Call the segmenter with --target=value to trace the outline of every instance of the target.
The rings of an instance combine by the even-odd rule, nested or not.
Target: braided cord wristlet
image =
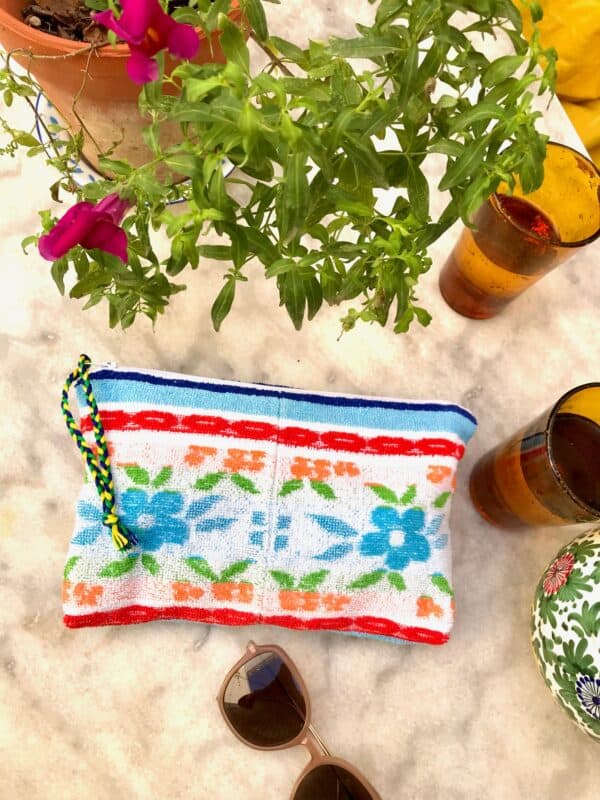
[[[93,479],[103,506],[103,524],[110,528],[113,542],[118,549],[122,550],[137,544],[136,538],[121,521],[117,512],[113,478],[111,468],[111,462],[105,434],[89,376],[91,360],[87,355],[82,354],[76,367],[67,378],[62,392],[61,409],[69,432],[81,453]],[[95,451],[87,442],[76,422],[70,409],[69,398],[69,391],[74,384],[81,384],[89,407],[96,447]]]

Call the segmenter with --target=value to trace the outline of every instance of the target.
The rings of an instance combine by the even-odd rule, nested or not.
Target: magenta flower
[[[127,72],[133,83],[142,84],[156,80],[158,76],[158,65],[153,58],[160,50],[167,49],[173,56],[189,60],[194,57],[199,47],[199,37],[193,26],[177,22],[164,12],[157,0],[120,0],[123,11],[117,20],[112,11],[108,10],[91,14],[95,21],[111,30],[123,41],[129,45],[130,57],[127,63]]]
[[[126,211],[132,205],[129,201],[121,199],[116,193],[107,196],[95,205],[89,202],[79,202],[70,208],[48,233],[41,236],[38,247],[42,257],[52,262],[61,258],[77,245],[90,249],[96,248],[118,257],[125,263],[127,262],[127,237],[125,232],[119,225]]]

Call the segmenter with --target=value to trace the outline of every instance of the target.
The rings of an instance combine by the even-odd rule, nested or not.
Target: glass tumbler
[[[479,512],[487,521],[502,528],[519,529],[535,526],[562,525],[600,520],[600,383],[589,383],[571,390],[552,407],[532,423],[485,455],[476,463],[470,478],[471,499]]]
[[[464,316],[479,319],[495,316],[516,297],[581,248],[595,240],[600,234],[600,171],[590,160],[567,146],[549,142],[544,166],[544,179],[540,188],[525,196],[518,185],[511,196],[504,193],[502,187],[483,204],[473,217],[474,229],[465,228],[440,274],[440,290],[448,305]]]

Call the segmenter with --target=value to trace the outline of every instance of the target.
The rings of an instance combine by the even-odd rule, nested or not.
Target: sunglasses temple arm
[[[309,730],[312,735],[319,746],[324,756],[330,756],[331,754],[328,749],[323,740],[312,725],[311,723],[309,726]]]

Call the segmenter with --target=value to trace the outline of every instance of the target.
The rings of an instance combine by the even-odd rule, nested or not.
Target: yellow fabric
[[[600,0],[539,0],[545,14],[539,25],[544,46],[554,46],[559,54],[557,92],[574,125],[595,162],[600,164]],[[524,22],[526,34],[530,33],[532,27],[526,12]]]

